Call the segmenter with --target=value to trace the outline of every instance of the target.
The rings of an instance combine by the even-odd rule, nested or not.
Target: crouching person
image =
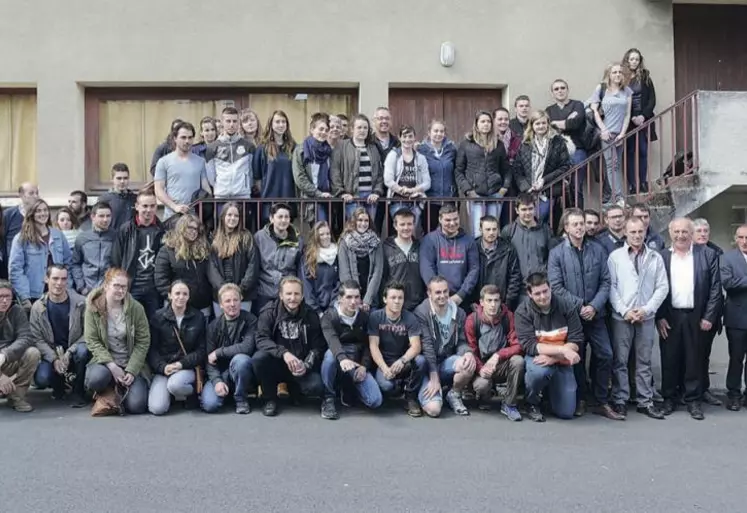
[[[40,351],[32,344],[28,320],[22,306],[13,303],[13,295],[11,283],[5,280],[0,280],[0,395],[7,397],[10,405],[17,412],[28,412],[33,411],[33,407],[26,401],[26,397],[29,385],[40,360]]]
[[[63,265],[55,264],[47,267],[45,280],[48,290],[32,307],[29,320],[32,343],[39,349],[42,358],[34,376],[34,381],[38,389],[52,388],[52,397],[60,401],[66,397],[68,383],[71,387],[69,400],[72,407],[79,408],[86,405],[85,394],[85,374],[90,355],[83,336],[86,298],[68,289],[69,276],[68,271]]]
[[[514,316],[502,301],[498,287],[494,285],[485,285],[480,292],[480,302],[473,313],[468,316],[465,327],[466,337],[476,359],[477,374],[473,386],[480,410],[490,409],[489,402],[492,388],[497,383],[506,383],[506,390],[501,402],[501,413],[512,421],[521,421],[522,417],[517,407],[517,399],[520,387],[524,380],[525,366],[522,348],[515,333]]]
[[[185,407],[194,409],[197,405],[195,368],[203,364],[205,357],[205,334],[206,330],[204,317],[201,311],[189,305],[190,290],[185,282],[178,280],[171,284],[168,294],[169,304],[156,312],[150,322],[151,336],[151,343],[148,355],[148,363],[153,374],[148,399],[148,410],[155,415],[164,415],[170,410],[172,396],[176,402],[185,402]]]
[[[277,394],[277,385],[282,382],[287,383],[297,398],[298,393],[304,396],[323,397],[323,385],[319,372],[322,354],[326,346],[322,333],[319,316],[303,302],[303,284],[296,276],[286,276],[280,281],[279,298],[264,306],[259,316],[257,339],[258,352],[253,359],[254,370],[259,380],[266,403],[263,410],[264,416],[274,416],[278,413]]]
[[[369,315],[361,309],[361,293],[359,284],[353,280],[348,280],[340,285],[337,301],[326,311],[321,320],[322,332],[329,348],[325,353],[321,368],[321,376],[325,389],[321,413],[323,419],[339,419],[336,403],[341,387],[353,385],[360,400],[366,407],[373,409],[378,408],[382,402],[382,394],[373,376],[367,370],[372,364],[368,339],[368,329]]]
[[[85,385],[88,390],[97,393],[102,393],[116,386],[126,390],[122,404],[126,412],[132,414],[141,414],[147,412],[149,370],[145,364],[151,340],[149,325],[143,306],[128,293],[129,278],[125,270],[118,268],[110,268],[106,273],[103,286],[92,291],[88,297],[85,316],[84,338],[92,357],[85,376]]]
[[[252,359],[256,349],[257,318],[249,312],[242,309],[242,292],[239,286],[232,283],[226,283],[220,287],[218,294],[219,305],[222,312],[220,316],[210,323],[207,334],[207,382],[201,396],[201,407],[205,412],[214,413],[221,408],[226,397],[232,392],[235,404],[235,413],[240,414],[249,414],[251,410],[248,400],[248,391],[255,383]]]

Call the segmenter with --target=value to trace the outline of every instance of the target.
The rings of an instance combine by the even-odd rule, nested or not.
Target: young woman
[[[260,191],[261,198],[274,199],[292,198],[296,197],[296,187],[294,182],[291,158],[296,145],[290,130],[290,124],[287,116],[282,110],[276,110],[270,117],[262,137],[262,142],[257,149],[253,161],[254,178]],[[262,225],[269,221],[271,202],[262,203]],[[291,205],[291,217],[294,218],[296,210],[295,205]]]
[[[21,231],[13,239],[9,261],[9,274],[14,293],[28,311],[34,302],[41,297],[44,292],[46,270],[49,264],[61,264],[70,270],[72,254],[66,238],[58,229],[52,227],[50,220],[50,211],[47,203],[43,200],[37,200],[27,212],[23,220]]]
[[[150,321],[151,342],[148,354],[149,367],[153,373],[148,400],[148,410],[155,415],[164,415],[170,410],[172,395],[176,402],[186,401],[184,405],[195,409],[198,405],[196,391],[196,367],[203,365],[206,358],[206,325],[201,312],[189,305],[190,292],[187,284],[179,279],[171,284],[168,297],[170,303],[158,311]]]
[[[174,228],[165,234],[163,238],[163,245],[159,251],[155,261],[154,278],[155,286],[163,298],[167,297],[172,283],[178,279],[184,281],[190,289],[189,304],[202,312],[206,319],[211,315],[212,291],[208,277],[209,257],[209,248],[203,225],[195,215],[185,214],[179,219]]]
[[[368,311],[378,305],[380,284],[383,272],[383,252],[381,240],[372,229],[372,218],[365,208],[359,206],[353,212],[340,239],[338,256],[339,260],[339,278],[341,283],[350,280],[356,281],[361,287],[362,309]]]
[[[327,141],[332,148],[336,147],[339,142],[344,139],[342,125],[342,120],[338,116],[334,115],[329,115],[329,130],[328,134]]]
[[[649,71],[644,64],[644,59],[640,51],[634,47],[625,52],[622,62],[625,73],[630,79],[629,86],[632,92],[631,119],[628,129],[634,129],[654,117],[654,110],[656,106],[656,97],[654,85]],[[657,135],[653,124],[646,129],[639,131],[637,136],[628,138],[626,142],[627,148],[627,172],[628,188],[631,193],[647,193],[649,189],[648,176],[648,148],[649,142],[657,141]]]
[[[486,111],[479,111],[475,117],[472,132],[467,134],[464,140],[460,143],[457,153],[455,171],[456,181],[461,194],[469,198],[501,198],[505,196],[511,186],[512,181],[506,148],[502,144],[498,144],[493,129],[493,119],[490,113]],[[470,213],[474,236],[479,235],[479,219],[485,215],[500,216],[501,206],[500,202],[481,201],[470,201]]]
[[[218,132],[216,120],[210,116],[206,116],[201,119],[199,127],[200,127],[200,134],[201,140],[192,146],[191,152],[203,158],[205,158],[208,145],[216,140],[218,136]]]
[[[327,222],[322,221],[315,224],[305,249],[301,269],[301,275],[304,285],[303,289],[306,305],[321,316],[332,304],[336,297],[340,281],[338,273],[338,246],[333,242],[330,227]]]
[[[250,109],[242,109],[240,113],[240,133],[242,137],[248,141],[258,145],[260,141],[262,132],[260,121],[256,112]]]
[[[389,152],[385,160],[384,169],[384,184],[387,189],[387,197],[396,199],[409,200],[425,197],[425,192],[431,188],[431,179],[426,157],[415,151],[416,135],[413,126],[405,125],[399,131],[400,147],[396,148]],[[391,203],[389,211],[392,218],[400,209],[409,209],[415,216],[415,228],[419,229],[422,209],[418,203],[410,201]]]
[[[231,283],[238,285],[242,293],[241,308],[246,311],[251,311],[251,299],[255,296],[259,275],[259,260],[256,247],[251,233],[241,226],[240,206],[234,202],[229,202],[224,206],[220,216],[218,226],[211,245],[208,273],[209,280],[213,290],[213,308],[216,318],[221,312],[217,293],[224,284]]]
[[[78,219],[68,207],[61,207],[58,211],[53,225],[62,232],[66,239],[70,248],[73,248],[78,234],[80,233]]]
[[[511,131],[510,126],[510,113],[508,109],[501,107],[493,110],[493,120],[496,139],[502,142],[507,153],[509,164],[512,164],[521,146],[523,134],[516,134]]]
[[[454,172],[457,150],[456,145],[446,137],[446,124],[440,120],[434,120],[429,124],[427,136],[416,150],[425,157],[427,163],[431,181],[431,187],[426,191],[427,197],[434,197],[447,198],[456,197],[456,189]],[[429,232],[438,227],[438,213],[442,202],[427,202],[427,214],[425,230]]]
[[[545,111],[534,111],[529,117],[523,141],[513,165],[513,176],[519,192],[528,192],[537,195],[539,199],[538,218],[545,223],[549,218],[551,208],[555,205],[562,207],[562,199],[563,187],[560,183],[554,185],[551,192],[543,190],[545,186],[570,169],[571,163],[566,140],[549,125],[549,118]]]
[[[596,88],[590,100],[596,123],[601,133],[602,146],[604,153],[607,182],[610,188],[610,197],[603,198],[603,203],[607,205],[614,203],[624,207],[622,166],[623,140],[628,129],[631,117],[632,99],[633,92],[627,85],[627,80],[621,64],[611,64],[606,68],[602,82]]]
[[[312,115],[310,126],[310,135],[306,138],[301,146],[297,146],[293,154],[292,168],[294,180],[301,198],[314,199],[332,198],[331,189],[330,164],[332,148],[327,141],[329,129],[329,115],[322,113]],[[310,202],[304,205],[304,218],[312,227],[316,221],[326,221],[330,219],[329,204]]]

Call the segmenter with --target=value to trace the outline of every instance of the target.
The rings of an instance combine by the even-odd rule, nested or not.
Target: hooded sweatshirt
[[[81,293],[92,290],[102,284],[106,272],[111,265],[112,247],[117,234],[111,228],[104,231],[93,230],[80,232],[77,238],[72,254],[72,273],[77,291]]]
[[[469,296],[478,282],[479,274],[479,255],[474,239],[467,235],[461,228],[455,236],[448,237],[439,227],[424,238],[420,247],[420,273],[422,280],[426,285],[434,276],[441,276],[446,279],[451,293],[459,295],[463,300]]]
[[[289,312],[280,299],[276,299],[263,307],[259,317],[256,337],[258,349],[266,352],[277,358],[281,358],[287,352],[308,363],[312,369],[319,360],[321,355],[327,347],[322,331],[319,316],[303,302],[296,312]]]
[[[224,134],[208,146],[205,155],[208,180],[214,188],[214,198],[247,198],[251,197],[252,181],[252,160],[255,149],[254,144],[242,138],[238,133],[231,136]]]
[[[124,191],[120,191],[112,189],[99,198],[99,202],[107,202],[111,207],[112,215],[111,220],[110,229],[116,231],[127,222],[133,220],[135,215],[135,205],[137,197],[136,193],[128,189]]]
[[[524,354],[515,331],[513,314],[503,303],[497,315],[491,319],[485,314],[482,306],[474,305],[474,312],[467,317],[464,329],[467,341],[476,359],[476,368],[478,372],[483,366],[496,352],[499,356],[500,361],[507,361],[513,356]]]
[[[456,196],[456,188],[454,171],[457,149],[456,145],[449,139],[444,139],[440,152],[436,151],[432,144],[429,140],[425,140],[418,148],[418,153],[422,154],[426,159],[431,180],[431,186],[426,192],[427,197],[452,197]]]
[[[396,281],[405,284],[405,297],[404,310],[413,311],[423,300],[426,294],[425,285],[420,276],[420,241],[413,240],[408,253],[404,253],[402,249],[396,243],[396,237],[392,236],[386,239],[383,244],[384,268],[381,283],[380,296],[383,296],[383,288],[391,281]]]
[[[517,253],[521,274],[524,279],[530,274],[534,272],[541,271],[546,272],[549,253],[549,248],[552,237],[549,227],[543,223],[538,223],[532,227],[526,227],[520,223],[518,219],[503,229],[501,235],[505,239],[511,241]]]

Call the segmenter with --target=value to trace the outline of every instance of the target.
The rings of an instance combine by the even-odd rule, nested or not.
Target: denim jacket
[[[48,247],[20,241],[20,234],[16,235],[13,240],[9,262],[9,269],[10,281],[17,296],[21,301],[32,298],[40,298],[44,292],[44,279],[47,267],[49,253],[53,263],[63,265],[70,270],[71,264],[71,251],[66,238],[60,231],[54,228],[50,228],[49,243]],[[72,284],[72,280],[68,281]]]

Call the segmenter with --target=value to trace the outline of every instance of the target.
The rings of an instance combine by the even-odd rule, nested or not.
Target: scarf
[[[321,247],[319,248],[318,252],[317,263],[325,263],[331,266],[333,266],[337,258],[338,250],[338,246],[333,243],[327,248]]]
[[[542,178],[544,174],[546,158],[550,140],[548,137],[541,138],[537,137],[534,137],[532,143],[532,182],[535,182]]]
[[[513,135],[510,129],[507,129],[505,133],[503,135],[497,134],[497,139],[501,141],[503,144],[507,152],[509,151],[511,140]]]
[[[330,171],[329,160],[332,152],[332,148],[327,141],[319,141],[310,136],[303,141],[303,163],[304,167],[316,164],[318,167],[317,178],[314,182],[320,192],[330,192]]]
[[[380,243],[378,236],[371,230],[368,230],[362,234],[357,231],[353,231],[349,232],[343,236],[343,240],[350,251],[358,257],[363,257],[367,256],[377,248]]]

